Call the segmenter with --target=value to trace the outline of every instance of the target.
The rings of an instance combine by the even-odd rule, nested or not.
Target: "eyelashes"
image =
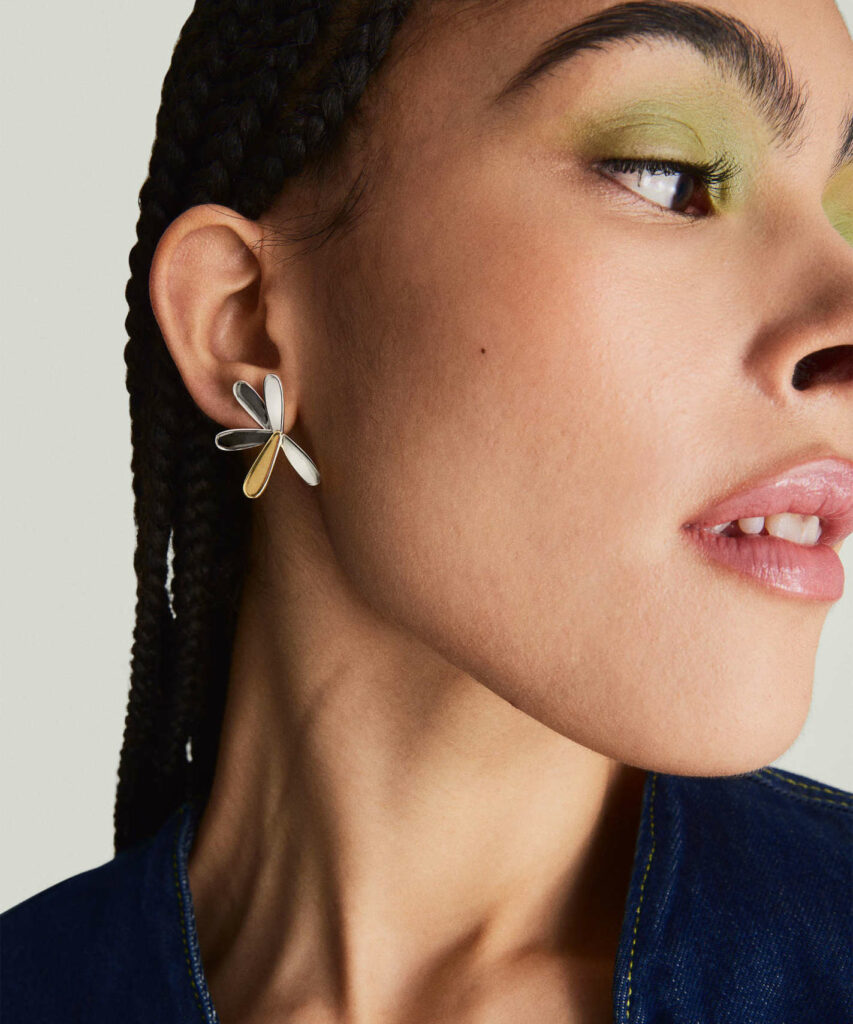
[[[724,198],[730,185],[743,169],[730,154],[722,154],[711,161],[697,163],[649,158],[612,158],[598,161],[595,166],[609,172],[606,176],[614,174],[638,174],[647,181],[656,177],[681,175],[694,180],[705,194],[706,202],[699,200],[704,213],[710,212],[710,208]],[[696,188],[685,192],[676,188],[672,197],[679,203],[695,200]],[[693,219],[695,215],[667,206],[650,199],[646,200],[663,210]],[[634,189],[628,189],[646,199]]]

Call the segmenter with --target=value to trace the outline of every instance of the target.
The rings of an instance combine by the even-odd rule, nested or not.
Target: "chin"
[[[664,730],[643,748],[622,752],[628,756],[619,757],[617,750],[608,755],[647,770],[686,776],[729,776],[750,773],[771,764],[791,747],[801,732],[807,717],[810,702],[793,700],[783,702],[777,698],[773,704],[755,708],[749,716],[726,714],[729,709],[718,708],[715,717],[708,707],[697,713],[692,729],[681,732]]]
[[[813,688],[813,672],[794,673],[780,675],[768,670],[752,673],[731,669],[724,684],[710,676],[693,675],[688,686],[675,679],[660,679],[658,687],[632,688],[624,679],[616,688],[620,699],[590,705],[583,716],[578,716],[578,702],[567,696],[556,704],[541,696],[533,701],[517,698],[514,705],[570,740],[614,760],[649,771],[688,776],[727,776],[749,773],[769,765],[788,750],[800,734],[808,716]]]

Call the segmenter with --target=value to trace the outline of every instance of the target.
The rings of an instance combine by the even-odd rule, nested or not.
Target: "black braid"
[[[222,459],[212,440],[220,426],[201,412],[189,395],[163,341],[149,301],[148,281],[154,250],[169,222],[198,203],[219,203],[255,220],[269,207],[287,179],[331,154],[342,136],[346,115],[355,105],[414,0],[198,0],[180,33],[163,85],[147,179],[140,190],[137,241],[129,256],[126,381],[130,402],[137,587],[136,619],[131,655],[131,683],[118,776],[113,826],[116,853],[154,832],[184,798],[208,793],[215,765],[230,664],[230,653],[250,535],[249,503],[241,492],[244,470],[239,460]],[[347,213],[338,209],[326,233],[344,223]],[[169,547],[173,550],[171,592],[166,591]]]

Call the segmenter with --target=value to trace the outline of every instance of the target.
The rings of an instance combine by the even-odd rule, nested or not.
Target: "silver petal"
[[[284,413],[284,401],[283,390],[280,378],[275,373],[269,373],[265,375],[263,385],[265,406],[272,429],[281,431],[283,427]]]
[[[215,435],[215,444],[219,449],[228,451],[245,449],[258,446],[266,442],[272,431],[267,429],[243,428],[234,428],[221,431]]]
[[[313,461],[298,444],[286,435],[282,433],[280,444],[288,460],[303,480],[313,486],[318,484],[320,479],[318,470]]]
[[[243,380],[239,380],[234,383],[232,390],[234,395],[238,402],[251,417],[263,428],[270,430],[272,426],[263,399],[249,383]]]

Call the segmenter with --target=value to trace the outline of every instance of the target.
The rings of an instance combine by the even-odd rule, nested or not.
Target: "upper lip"
[[[853,533],[853,462],[835,457],[829,457],[791,466],[779,473],[749,483],[702,510],[685,523],[683,527],[708,527],[748,517],[758,517],[787,512],[818,516],[822,522],[819,543],[833,545]]]

